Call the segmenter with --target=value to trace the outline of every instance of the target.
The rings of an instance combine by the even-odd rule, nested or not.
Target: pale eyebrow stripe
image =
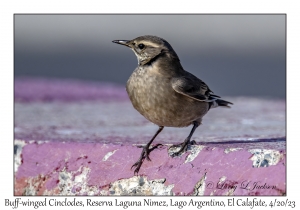
[[[137,43],[137,45],[142,43],[147,46],[157,47],[161,46],[157,44],[152,42],[144,41],[140,41],[142,42]]]

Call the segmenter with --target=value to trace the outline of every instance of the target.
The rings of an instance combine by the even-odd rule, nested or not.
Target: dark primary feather
[[[221,99],[220,98],[219,96],[212,94],[213,93],[209,88],[203,81],[196,77],[195,76],[191,77],[181,76],[182,77],[177,77],[172,79],[171,81],[172,87],[175,91],[186,96],[194,99],[199,101],[208,102],[210,106],[209,107],[209,108],[213,108],[219,106],[223,106],[228,107],[230,108],[229,104],[233,104],[232,103]]]
[[[212,92],[206,84],[201,80],[196,77],[192,77],[182,76],[181,77],[177,77],[172,79],[171,81],[172,87],[175,91],[179,93],[187,96],[194,99],[201,101],[208,101],[209,99],[209,97]]]

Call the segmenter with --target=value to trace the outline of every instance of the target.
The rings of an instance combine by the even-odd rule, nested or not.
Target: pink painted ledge
[[[182,142],[189,133],[191,128],[165,128],[154,142],[164,144],[150,154],[151,161],[145,161],[137,177],[130,168],[139,157],[141,150],[137,145],[146,144],[155,132],[158,127],[149,122],[136,112],[127,97],[124,87],[111,84],[105,84],[72,80],[51,80],[36,78],[20,78],[15,80],[15,180],[14,189],[15,195],[173,195],[286,195],[286,152],[285,117],[285,101],[281,100],[241,97],[222,97],[234,103],[233,109],[212,109],[203,120],[203,124],[196,131],[193,137],[197,144],[191,147],[188,152],[179,157],[171,158],[169,149],[170,145]]]

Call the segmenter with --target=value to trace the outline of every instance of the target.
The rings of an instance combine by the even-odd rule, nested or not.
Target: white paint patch
[[[50,191],[46,190],[45,191],[43,195],[61,195],[65,196],[84,195],[108,195],[107,191],[103,190],[101,190],[96,186],[88,185],[88,181],[90,170],[89,168],[81,166],[77,171],[66,171],[66,167],[60,172],[59,173],[59,182],[58,186],[59,192],[57,193],[55,189]]]
[[[109,194],[112,195],[144,195],[148,196],[153,195],[173,195],[173,193],[172,189],[174,188],[174,184],[168,186],[164,185],[166,179],[147,180],[147,177],[139,176],[135,176],[128,179],[124,179],[111,183],[111,186],[109,190]]]
[[[17,172],[22,160],[21,157],[23,147],[26,145],[25,141],[19,140],[15,140],[14,143],[14,170],[15,174]]]
[[[215,189],[214,191],[210,193],[210,196],[213,196],[216,191]]]
[[[165,145],[170,145],[168,151],[169,156],[173,157],[172,156],[172,155],[180,150],[180,146],[178,146],[178,147],[171,144],[167,144]],[[180,156],[185,153],[182,153],[178,156]]]
[[[76,176],[75,175],[74,182],[77,183],[81,183],[86,181],[87,180],[87,176],[89,172],[89,169],[84,167],[82,173]]]
[[[190,145],[189,147],[188,145],[187,151],[191,152],[190,153],[186,158],[185,163],[193,161],[198,155],[200,152],[205,146],[199,145]],[[168,155],[172,157],[172,155],[180,150],[181,146],[173,146],[171,144],[168,150]],[[182,152],[182,153],[177,156],[181,156],[186,153],[184,152]],[[168,145],[167,143],[166,145]]]
[[[225,181],[227,177],[226,176],[222,176],[219,180],[219,183],[221,183]]]
[[[110,157],[118,150],[113,150],[115,151],[109,152],[103,157],[102,161],[107,161],[109,158]]]
[[[223,195],[227,196],[231,196],[235,194],[233,194],[235,190],[235,188],[233,188],[231,189]]]
[[[200,152],[205,146],[199,145],[192,145],[190,149],[190,153],[191,152],[186,158],[185,163],[190,162],[191,162],[197,157]]]
[[[89,186],[87,182],[88,180],[88,176],[90,172],[90,169],[86,167],[81,167],[76,171],[69,172],[65,170],[65,167],[59,174],[59,184],[58,186],[60,191],[59,195],[94,195],[100,193],[96,186]],[[79,175],[74,175],[74,174],[78,174]]]
[[[36,196],[38,192],[36,189],[39,185],[43,183],[43,181],[40,181],[45,177],[43,176],[38,176],[36,177],[32,177],[27,180],[27,184],[26,187],[25,187],[22,195],[28,196],[28,195],[32,196]]]
[[[268,167],[272,165],[276,165],[283,157],[283,153],[282,155],[279,151],[273,150],[256,149],[252,149],[248,151],[254,155],[249,159],[253,161],[253,167]]]
[[[241,148],[228,148],[224,150],[224,153],[227,154],[231,152],[233,152],[243,149]]]
[[[193,195],[196,196],[200,196],[204,195],[205,189],[205,184],[206,176],[206,172],[201,179],[197,182],[194,188],[194,192]]]

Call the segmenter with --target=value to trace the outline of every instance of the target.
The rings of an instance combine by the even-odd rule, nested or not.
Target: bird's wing
[[[186,96],[194,99],[199,101],[210,102],[213,100],[217,100],[215,99],[219,97],[211,94],[212,92],[206,84],[201,80],[194,76],[180,76],[182,77],[177,77],[172,79],[171,81],[172,87],[175,91]],[[211,96],[216,96],[212,98]]]

